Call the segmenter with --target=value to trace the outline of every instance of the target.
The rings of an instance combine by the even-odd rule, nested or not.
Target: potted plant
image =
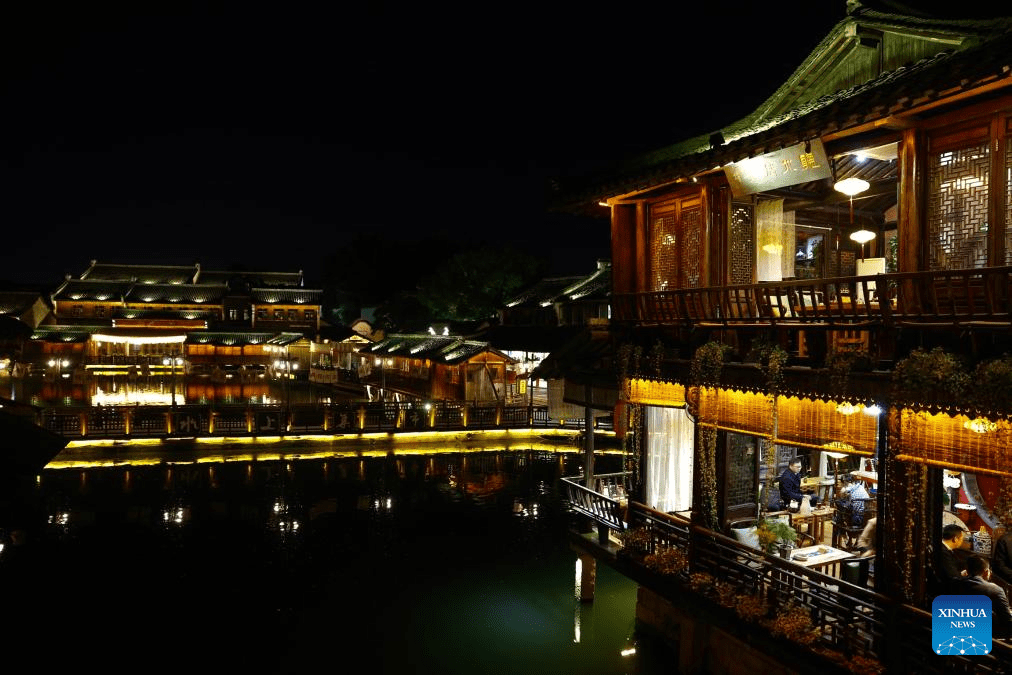
[[[769,554],[775,554],[781,546],[792,548],[797,539],[797,531],[786,522],[779,519],[767,518],[759,521],[756,528],[760,549]],[[780,555],[784,555],[783,550]]]

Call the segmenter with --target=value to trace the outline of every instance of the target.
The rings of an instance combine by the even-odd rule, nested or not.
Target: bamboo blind
[[[629,378],[627,382],[628,402],[633,403],[656,406],[681,407],[686,406],[686,391],[683,385],[673,382],[634,378]]]
[[[778,400],[778,418],[777,441],[784,444],[820,449],[826,449],[858,455],[874,456],[877,445],[877,416],[867,415],[860,411],[850,414],[844,414],[838,411],[838,401],[781,396]]]
[[[758,436],[770,437],[771,409],[769,399],[763,394],[743,391],[709,388],[699,388],[698,424],[705,426]]]
[[[904,408],[900,410],[899,441],[899,451],[897,459],[939,466],[955,470],[1006,476],[1012,476],[1012,468],[1009,461],[1012,454],[1009,449],[1009,442],[1012,437],[1012,422],[1008,419],[969,418],[961,414],[951,416],[945,413],[932,413]]]

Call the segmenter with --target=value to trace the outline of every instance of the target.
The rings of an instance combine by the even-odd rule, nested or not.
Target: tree
[[[515,294],[538,278],[544,268],[544,262],[529,254],[518,251],[509,246],[499,247],[485,245],[479,248],[463,251],[453,255],[444,263],[439,264],[436,272],[423,279],[418,286],[417,298],[428,310],[432,321],[472,321],[490,318]]]

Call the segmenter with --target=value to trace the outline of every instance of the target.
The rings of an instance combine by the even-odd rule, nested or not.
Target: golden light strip
[[[686,402],[684,385],[673,382],[633,378],[628,378],[625,389],[629,392],[628,397],[629,402],[639,404],[669,407],[685,407]]]
[[[186,335],[157,336],[146,336],[142,337],[134,336],[124,336],[101,334],[92,334],[92,341],[104,342],[132,344],[144,345],[142,344],[160,344],[181,343],[185,342]]]

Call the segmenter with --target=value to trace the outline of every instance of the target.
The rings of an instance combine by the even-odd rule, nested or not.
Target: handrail
[[[612,530],[620,532],[626,529],[623,504],[618,499],[613,499],[584,486],[578,482],[582,477],[564,477],[560,479],[566,488],[566,493],[571,509]],[[608,474],[614,476],[620,474]],[[601,477],[595,475],[595,479]]]
[[[436,401],[426,405],[413,402],[351,402],[324,404],[230,404],[226,403],[169,405],[54,406],[43,409],[38,416],[40,426],[67,437],[82,439],[157,437],[204,435],[246,436],[288,434],[343,434],[363,432],[413,432],[429,430],[454,431],[531,428],[576,427],[550,420],[547,406],[514,405],[484,406],[452,401]]]
[[[730,328],[755,326],[846,327],[882,325],[960,326],[983,322],[1004,325],[1012,323],[1012,266],[969,269],[910,272],[818,279],[796,280],[631,293],[617,293],[612,296],[613,321],[647,325],[709,326]]]
[[[686,552],[691,565],[676,576],[683,584],[688,584],[691,573],[707,573],[715,581],[731,585],[736,596],[751,594],[774,606],[782,606],[791,599],[807,609],[819,638],[816,644],[853,657],[857,655],[900,664],[909,672],[949,672],[952,667],[962,672],[1001,673],[1012,660],[1012,643],[995,640],[992,654],[972,657],[958,656],[947,657],[944,664],[930,649],[931,616],[925,611],[895,602],[876,592],[798,565],[750,547],[722,534],[690,523],[687,518],[658,511],[638,502],[628,503],[628,527],[642,529],[650,534],[644,553],[673,548]],[[570,495],[578,495],[596,505],[613,507],[613,501],[586,488],[578,482],[582,476],[563,478]],[[573,510],[595,518],[599,523],[609,521],[607,513],[589,513],[583,502],[571,499]]]

